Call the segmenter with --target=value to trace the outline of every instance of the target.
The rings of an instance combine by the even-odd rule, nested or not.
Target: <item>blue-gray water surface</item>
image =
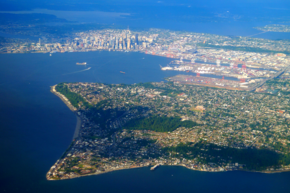
[[[66,149],[72,140],[76,122],[76,117],[65,105],[61,100],[50,92],[50,86],[62,82],[93,82],[116,83],[133,83],[155,81],[162,81],[166,77],[177,74],[177,72],[160,70],[159,64],[163,66],[167,65],[171,59],[137,53],[101,52],[88,52],[84,53],[57,53],[50,56],[46,54],[10,54],[0,55],[0,188],[0,192],[38,192],[43,193],[50,192],[98,192],[102,193],[111,192],[135,192],[238,192],[290,192],[290,173],[264,174],[238,171],[234,172],[214,173],[194,171],[182,167],[162,166],[153,172],[146,168],[117,171],[95,176],[82,177],[70,180],[54,181],[46,181],[45,174]],[[88,62],[87,66],[78,66],[75,62]],[[84,71],[88,66],[92,69]],[[120,70],[127,73],[121,75]]]

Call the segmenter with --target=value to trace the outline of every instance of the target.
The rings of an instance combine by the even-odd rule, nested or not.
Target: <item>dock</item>
[[[152,167],[150,169],[152,172],[154,170],[162,164],[157,164]]]

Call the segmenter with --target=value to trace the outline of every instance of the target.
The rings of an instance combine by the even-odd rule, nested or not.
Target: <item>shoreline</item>
[[[81,119],[80,117],[76,115],[77,121],[77,122],[75,130],[73,137],[73,141],[75,139],[79,136],[79,132],[81,128],[81,122],[82,124]]]
[[[77,121],[75,129],[73,136],[73,140],[77,138],[79,136],[79,132],[81,128],[82,123],[81,119],[77,114],[76,112],[77,110],[69,101],[65,96],[55,90],[55,87],[58,85],[53,85],[52,87],[51,85],[51,89],[50,91],[61,99],[72,112],[76,115]]]
[[[290,169],[286,169],[280,168],[280,170],[267,170],[259,171],[242,169],[238,169],[230,170],[222,168],[222,170],[209,170],[199,169],[191,167],[187,167],[187,166],[183,164],[177,165],[171,165],[173,164],[167,165],[168,164],[162,166],[181,166],[191,170],[203,172],[220,172],[237,171],[252,172],[270,174],[286,172],[290,172]],[[70,110],[74,112],[77,118],[77,121],[73,137],[73,142],[77,137],[78,139],[80,129],[82,124],[81,119],[76,113],[77,109],[73,106],[65,96],[55,90],[56,85],[52,86],[51,87],[51,92],[57,96],[67,105]],[[106,171],[100,171],[92,173],[84,174],[80,175],[80,174],[73,175],[66,178],[61,179],[57,179],[49,178],[48,175],[51,170],[51,168],[49,171],[46,176],[46,179],[51,181],[56,180],[64,180],[94,175],[98,175],[102,174],[116,171],[120,170],[131,169],[137,168],[148,167],[148,165],[144,165],[142,166],[126,167],[122,168],[110,169]],[[60,160],[59,159],[55,165],[58,165]]]
[[[240,169],[236,170],[231,170],[217,171],[213,171],[203,170],[195,169],[187,167],[184,165],[161,165],[158,167],[165,166],[174,166],[183,167],[190,170],[202,172],[230,172],[234,171],[251,172],[267,174],[273,174],[277,173],[290,172],[290,170],[276,171],[252,171]],[[138,166],[134,167],[128,168],[123,168],[111,170],[105,171],[104,172],[92,173],[81,175],[76,176],[64,179],[48,179],[47,177],[47,180],[52,181],[62,180],[66,180],[83,177],[97,175],[99,175],[111,172],[123,170],[132,169],[144,168],[146,167],[150,168],[150,166]],[[154,171],[153,169],[152,171]]]
[[[136,166],[138,167],[127,168],[123,168],[119,169],[111,170],[106,171],[97,173],[91,173],[77,176],[65,179],[46,179],[49,181],[66,180],[68,180],[77,178],[91,176],[95,175],[99,175],[112,172],[117,171],[131,169],[136,169],[146,167],[150,167],[148,166]]]
[[[74,112],[77,111],[77,107],[76,109],[65,96],[55,90],[55,87],[58,85],[53,85],[52,87],[51,85],[51,89],[50,91],[61,99],[67,106],[70,110]]]

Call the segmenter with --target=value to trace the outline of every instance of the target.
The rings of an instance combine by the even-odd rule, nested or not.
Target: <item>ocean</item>
[[[83,177],[70,180],[54,181],[47,181],[45,177],[46,173],[67,148],[72,140],[76,123],[76,117],[60,99],[50,92],[50,86],[63,82],[80,82],[124,83],[129,84],[142,82],[163,81],[165,77],[173,76],[180,72],[170,71],[161,71],[159,65],[166,66],[172,59],[138,53],[129,53],[99,51],[95,52],[69,53],[54,53],[51,57],[47,54],[0,54],[0,177],[0,192],[38,192],[42,193],[49,192],[98,192],[102,193],[129,192],[235,192],[290,192],[290,173],[265,174],[239,171],[232,172],[214,173],[194,171],[182,167],[162,166],[151,172],[148,167],[117,171],[100,175]],[[75,62],[87,62],[88,66],[78,66]],[[127,73],[121,75],[120,70]],[[92,69],[85,71],[88,67]]]

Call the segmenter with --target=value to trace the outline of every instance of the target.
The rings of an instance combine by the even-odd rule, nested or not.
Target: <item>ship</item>
[[[76,65],[86,65],[87,63],[86,62],[80,63],[77,62]]]
[[[167,70],[173,70],[173,68],[168,66],[167,67],[163,67],[160,65],[161,70],[164,70],[162,71]]]
[[[120,73],[125,74],[125,72],[121,71],[120,72]]]

